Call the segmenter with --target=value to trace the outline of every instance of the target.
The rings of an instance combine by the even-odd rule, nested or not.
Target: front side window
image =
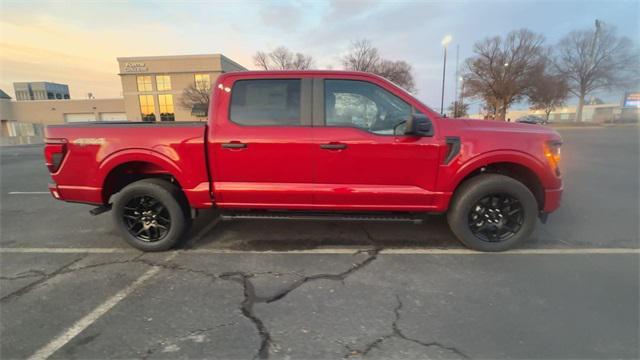
[[[141,116],[143,121],[156,121],[155,114],[155,108],[153,95],[139,95],[140,108]]]
[[[210,90],[210,78],[209,74],[195,74],[195,83],[196,89],[204,91],[206,91]]]
[[[167,91],[171,90],[171,79],[169,75],[157,75],[156,78],[156,85],[157,91]]]
[[[256,126],[297,126],[301,124],[301,79],[269,79],[267,80],[240,80],[235,82],[232,91],[230,114],[230,120],[241,125]]]
[[[175,119],[173,100],[173,95],[169,94],[159,94],[158,97],[161,121],[174,121]]]
[[[402,134],[404,130],[404,122],[411,116],[413,109],[409,104],[382,88],[369,82],[352,80],[325,80],[325,126],[350,127],[356,127],[376,134],[387,135]]]
[[[145,92],[152,91],[152,83],[151,76],[137,76],[137,87],[139,92]]]

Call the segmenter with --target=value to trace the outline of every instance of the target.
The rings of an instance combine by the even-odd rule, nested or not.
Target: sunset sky
[[[405,60],[413,65],[420,99],[430,106],[439,105],[442,64],[441,38],[450,33],[454,38],[449,47],[448,77],[446,103],[452,101],[453,93],[456,44],[460,46],[460,62],[471,54],[473,43],[488,36],[503,35],[510,30],[526,27],[545,36],[549,45],[554,44],[570,30],[591,28],[596,18],[616,27],[619,34],[633,38],[637,45],[640,32],[640,1],[459,1],[448,3],[436,1],[392,2],[352,1],[280,1],[276,2],[232,1],[187,2],[171,1],[85,2],[77,1],[55,2],[16,1],[0,0],[0,88],[13,96],[13,81],[51,81],[69,84],[72,98],[84,98],[89,91],[99,98],[121,97],[121,90],[116,57],[214,53],[222,53],[248,68],[253,68],[252,55],[258,50],[271,50],[280,45],[312,55],[318,68],[340,68],[340,56],[346,52],[352,39],[368,38],[378,47],[384,57],[396,60]],[[621,94],[608,94],[609,99],[618,99]]]

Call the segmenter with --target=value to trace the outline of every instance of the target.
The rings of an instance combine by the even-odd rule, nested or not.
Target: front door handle
[[[235,141],[227,143],[225,143],[222,144],[223,149],[224,148],[235,149],[242,149],[247,147],[247,144]]]
[[[321,144],[320,147],[321,149],[330,150],[342,150],[347,148],[347,146],[346,144],[336,143],[330,143],[326,144]]]

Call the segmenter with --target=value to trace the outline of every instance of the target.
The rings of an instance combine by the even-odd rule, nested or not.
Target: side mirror
[[[426,116],[422,114],[412,114],[406,123],[405,131],[405,135],[419,136],[424,137],[433,136],[433,126],[431,120]]]

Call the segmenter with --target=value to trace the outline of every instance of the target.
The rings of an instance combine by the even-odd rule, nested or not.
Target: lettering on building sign
[[[124,64],[124,69],[122,70],[126,73],[138,73],[147,72],[148,68],[145,63],[137,62],[129,62]]]

